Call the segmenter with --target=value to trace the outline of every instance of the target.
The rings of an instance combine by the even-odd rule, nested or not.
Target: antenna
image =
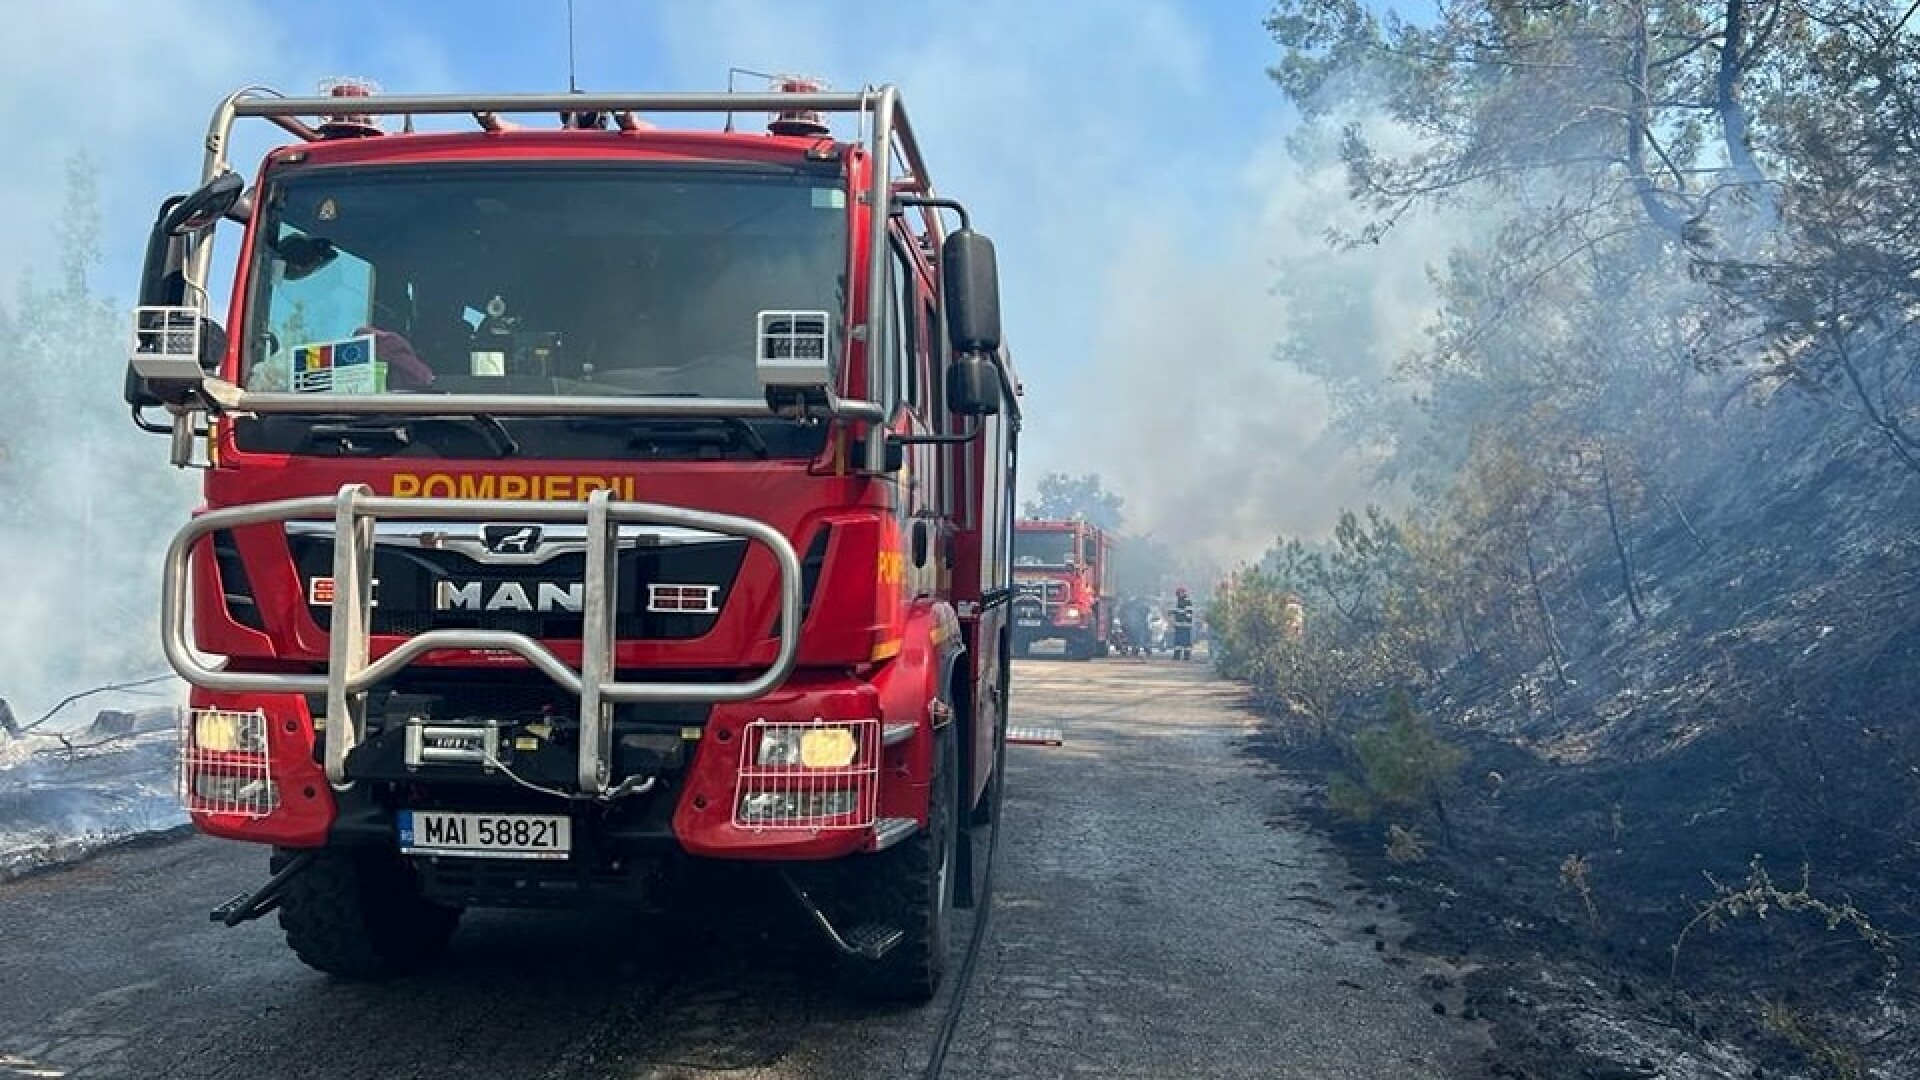
[[[728,71],[727,91],[731,95],[735,90],[735,76],[740,75],[746,75],[771,80],[779,77],[776,75],[739,67],[730,67]],[[730,108],[726,114],[726,119],[723,131],[727,133],[734,133],[734,113]]]
[[[567,0],[567,34],[568,56],[568,75],[569,93],[579,93],[575,72],[574,0]]]

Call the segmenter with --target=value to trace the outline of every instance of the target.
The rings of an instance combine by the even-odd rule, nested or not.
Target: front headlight
[[[760,729],[760,739],[756,753],[756,763],[761,766],[797,766],[820,769],[843,768],[852,765],[857,755],[857,742],[852,731],[846,727],[825,725],[769,725]]]
[[[201,750],[219,753],[263,754],[267,748],[265,715],[260,712],[239,712],[221,709],[196,709],[193,713],[193,745]]]

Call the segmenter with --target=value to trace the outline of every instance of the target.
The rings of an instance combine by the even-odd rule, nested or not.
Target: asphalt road
[[[1313,836],[1270,824],[1288,796],[1278,779],[1237,752],[1248,718],[1234,709],[1234,692],[1196,667],[1118,660],[1081,664],[1030,660],[1016,668],[1016,723],[1063,729],[1066,747],[1013,749],[993,920],[944,1075],[952,1078],[1127,1077],[1435,1078],[1476,1076],[1481,1036],[1434,990],[1421,961],[1375,945],[1395,927]],[[303,968],[284,949],[271,919],[228,931],[205,920],[206,908],[261,879],[261,852],[184,836],[99,856],[72,868],[0,885],[0,1076],[116,1078],[543,1078],[918,1078],[952,991],[926,1009],[882,1009],[841,998],[814,971],[822,956],[811,944],[783,943],[792,927],[783,916],[715,908],[715,939],[693,950],[608,918],[498,913],[470,915],[446,964],[423,977],[377,986],[337,983]]]

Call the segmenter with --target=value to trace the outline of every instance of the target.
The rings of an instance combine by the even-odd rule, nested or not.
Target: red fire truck
[[[709,859],[756,865],[821,928],[859,989],[924,1001],[942,977],[952,907],[973,902],[972,838],[991,816],[1006,736],[1017,384],[1001,341],[994,249],[957,202],[938,196],[899,94],[890,86],[837,94],[797,79],[762,93],[387,96],[347,83],[303,99],[248,88],[219,103],[207,135],[202,187],[161,205],[146,257],[126,391],[137,423],[171,437],[173,464],[204,469],[204,504],[165,555],[162,623],[168,660],[195,688],[183,738],[182,797],[200,831],[273,848],[268,881],[213,912],[230,926],[276,910],[291,948],[310,966],[347,977],[391,977],[433,961],[468,906],[666,905],[683,869]],[[259,118],[288,133],[247,185],[227,161],[235,123]],[[223,219],[243,227],[225,323],[208,309],[214,235]]]
[[[1017,655],[1028,655],[1036,642],[1049,639],[1062,640],[1069,659],[1084,660],[1106,655],[1115,608],[1110,585],[1111,540],[1104,531],[1085,521],[1021,520],[1015,526],[1014,553],[1016,597],[1014,607],[1013,649]]]

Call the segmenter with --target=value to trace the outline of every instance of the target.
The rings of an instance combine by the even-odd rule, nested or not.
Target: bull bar
[[[753,519],[656,504],[614,501],[607,490],[594,491],[584,502],[405,498],[375,495],[366,484],[348,483],[332,496],[312,496],[210,510],[185,525],[169,544],[163,568],[162,645],[170,665],[190,684],[208,690],[242,693],[325,694],[323,764],[330,785],[342,791],[351,787],[345,760],[364,735],[367,692],[428,653],[444,650],[490,650],[512,652],[581,700],[578,781],[582,794],[601,797],[609,792],[612,725],[610,705],[626,703],[735,702],[759,698],[779,687],[793,670],[798,650],[802,605],[801,566],[792,545],[778,529]],[[518,632],[470,629],[431,630],[410,637],[377,660],[371,658],[372,562],[376,519],[473,522],[584,523],[587,547],[583,591],[580,669],[576,672],[537,639]],[[685,526],[739,537],[762,544],[773,553],[780,571],[779,647],[772,665],[751,680],[716,682],[621,682],[615,669],[618,528],[622,524]],[[324,674],[237,672],[204,663],[187,638],[192,552],[200,539],[222,529],[330,516],[334,523],[333,584],[328,663]]]

